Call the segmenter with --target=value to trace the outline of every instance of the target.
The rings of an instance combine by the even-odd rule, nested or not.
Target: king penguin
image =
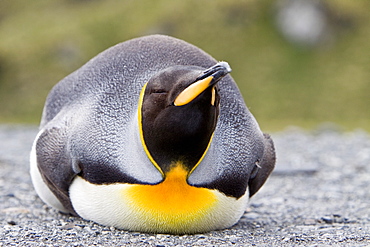
[[[110,48],[98,55],[54,86],[46,100],[38,133],[32,147],[30,159],[30,172],[35,191],[44,202],[62,212],[69,213],[105,225],[127,230],[156,233],[185,234],[199,233],[229,227],[237,223],[245,211],[249,198],[257,192],[267,179],[275,165],[275,153],[272,139],[261,131],[257,122],[246,106],[237,85],[229,74],[231,69],[227,62],[219,62],[197,47],[178,39],[162,35],[152,35],[126,41]]]

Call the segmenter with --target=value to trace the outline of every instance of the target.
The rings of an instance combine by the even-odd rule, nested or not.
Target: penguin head
[[[216,126],[219,113],[220,96],[219,96],[217,83],[232,70],[226,62],[221,62],[205,70],[199,67],[191,66],[174,66],[161,71],[154,75],[143,88],[139,106],[139,113],[142,142],[146,150],[147,154],[155,165],[164,173],[168,172],[171,168],[171,164],[181,162],[185,169],[189,171],[193,169],[206,151],[211,139]]]

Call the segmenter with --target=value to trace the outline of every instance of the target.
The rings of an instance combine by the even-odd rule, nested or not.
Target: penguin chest
[[[167,174],[165,179],[162,183],[155,185],[134,185],[126,190],[122,191],[123,200],[127,200],[133,207],[138,209],[144,219],[152,218],[156,223],[154,224],[165,224],[177,227],[186,224],[189,222],[197,222],[208,212],[213,210],[217,203],[217,196],[214,191],[203,188],[199,188],[188,185],[186,181],[186,171],[179,167],[176,167]]]
[[[70,197],[74,208],[79,215],[86,219],[92,220],[98,223],[128,230],[164,233],[176,233],[176,234],[201,232],[228,227],[236,223],[244,212],[248,199],[247,195],[238,199],[226,196],[218,191],[190,186],[186,181],[187,173],[181,166],[177,166],[167,173],[164,181],[155,185],[129,184],[94,185],[79,177],[75,179],[70,188]]]

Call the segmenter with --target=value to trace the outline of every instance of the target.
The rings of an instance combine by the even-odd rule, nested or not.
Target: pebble
[[[277,163],[275,171],[258,193],[251,199],[246,213],[240,222],[228,229],[192,235],[149,234],[119,230],[113,227],[102,226],[79,218],[61,214],[45,205],[37,196],[32,186],[29,175],[28,158],[33,139],[37,133],[37,126],[12,126],[0,125],[0,246],[96,246],[265,246],[329,246],[366,246],[370,244],[370,189],[370,156],[370,139],[369,134],[361,130],[342,132],[338,129],[322,129],[318,131],[310,132],[297,128],[291,128],[272,135],[277,151]]]

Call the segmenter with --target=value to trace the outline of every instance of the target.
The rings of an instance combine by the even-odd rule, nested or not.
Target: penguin
[[[47,97],[38,133],[33,144],[30,157],[30,172],[35,191],[44,202],[55,209],[104,225],[131,231],[177,234],[193,234],[228,228],[237,223],[245,211],[249,198],[255,194],[265,182],[275,166],[275,153],[273,141],[269,135],[262,132],[256,120],[248,109],[236,84],[230,75],[231,69],[227,62],[219,62],[202,50],[184,41],[164,35],[151,35],[125,41],[102,52],[54,86]]]

